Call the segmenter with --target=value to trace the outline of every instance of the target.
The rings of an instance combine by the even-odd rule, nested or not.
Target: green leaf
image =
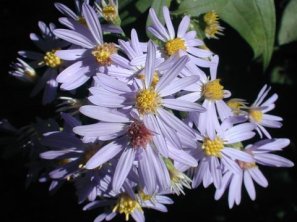
[[[266,69],[270,62],[273,50],[275,34],[275,26],[276,22],[274,0],[230,0],[223,8],[217,9],[219,14],[222,19],[239,32],[239,33],[248,43],[252,47],[255,57],[262,55],[264,69]]]
[[[143,13],[151,6],[151,2],[153,1],[150,0],[140,0],[136,2],[135,6],[139,12]]]
[[[278,41],[280,45],[289,43],[297,40],[297,30],[296,26],[297,16],[297,0],[291,0],[286,7],[283,14],[281,21],[281,23],[278,37]]]
[[[277,66],[273,68],[271,75],[271,83],[278,84],[292,85],[293,83],[292,79],[290,79],[290,78],[283,67],[279,66]]]
[[[157,16],[161,22],[163,25],[164,23],[163,12],[162,10],[163,6],[167,6],[169,7],[171,3],[171,0],[153,0],[152,3],[151,9],[152,8],[154,8],[155,11]],[[146,23],[146,27],[150,26],[152,24],[151,21],[150,17],[148,16],[147,22]],[[152,37],[152,35],[148,32],[147,31],[147,36]]]
[[[213,10],[216,10],[221,8],[227,4],[228,0],[183,0],[180,5],[177,11],[174,12],[177,14],[186,14],[194,16],[198,16],[203,13]]]

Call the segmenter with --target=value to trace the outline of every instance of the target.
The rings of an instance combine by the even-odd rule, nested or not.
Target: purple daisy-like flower
[[[79,111],[86,115],[101,121],[101,122],[90,125],[80,126],[74,128],[74,132],[83,136],[85,140],[94,139],[105,141],[113,140],[106,145],[92,156],[86,164],[86,169],[93,169],[114,158],[118,159],[118,160],[113,178],[113,189],[116,191],[120,190],[126,178],[131,171],[136,162],[137,166],[137,170],[144,186],[150,194],[159,187],[165,190],[170,186],[170,180],[169,173],[163,160],[161,155],[156,150],[157,145],[153,142],[163,139],[166,144],[164,138],[148,129],[139,118],[132,118],[117,111],[96,106],[88,106],[83,106]],[[168,149],[168,156],[172,159],[176,160],[176,159],[189,166],[194,166],[198,164],[192,157],[181,150],[176,150],[176,148],[170,147]]]
[[[145,222],[144,208],[154,209],[163,212],[167,212],[166,204],[172,204],[173,202],[170,198],[166,197],[162,192],[157,192],[152,195],[146,194],[143,190],[135,189],[132,182],[126,182],[124,185],[121,193],[113,194],[115,193],[107,193],[105,197],[98,200],[93,201],[84,206],[83,210],[91,210],[100,207],[104,207],[106,210],[95,218],[94,222],[99,222],[104,220],[108,221],[114,218],[118,214],[125,214],[125,220],[128,221],[131,215],[135,221],[140,222]]]
[[[177,147],[181,147],[178,137],[175,136],[177,132],[189,138],[194,138],[194,134],[193,130],[173,114],[169,111],[165,109],[182,111],[187,112],[192,111],[201,112],[206,110],[198,104],[173,98],[173,95],[185,87],[198,81],[199,77],[197,76],[193,76],[182,78],[177,78],[177,77],[188,61],[187,55],[180,58],[174,56],[171,60],[171,65],[167,64],[170,68],[165,72],[157,83],[153,86],[153,77],[156,65],[156,47],[152,42],[148,42],[148,51],[144,71],[144,79],[143,83],[136,87],[129,87],[127,84],[108,76],[103,75],[99,75],[95,80],[100,87],[93,87],[90,90],[93,95],[88,98],[93,104],[104,107],[125,109],[130,108],[136,112],[138,112],[147,127],[160,135],[164,135],[171,143]],[[167,147],[164,140],[160,138],[159,140],[154,141],[159,151],[164,157],[168,157],[168,151],[163,147]]]
[[[202,105],[206,110],[206,112],[200,113],[195,112],[191,112],[189,116],[189,120],[194,123],[200,132],[204,134],[209,134],[213,133],[215,129],[220,127],[220,122],[224,121],[227,118],[233,116],[232,110],[226,103],[223,99],[227,98],[231,95],[230,91],[224,89],[220,82],[220,79],[217,78],[217,69],[219,61],[219,57],[216,55],[210,58],[214,65],[210,66],[210,79],[202,72],[197,67],[193,66],[189,67],[189,72],[195,73],[199,73],[200,79],[198,82],[191,85],[184,89],[191,92],[178,98],[184,100],[191,102],[195,102],[199,99],[203,99]]]
[[[192,62],[200,67],[210,67],[211,63],[208,58],[214,54],[209,50],[201,48],[205,46],[202,40],[196,38],[196,31],[191,31],[187,32],[190,24],[190,17],[184,16],[178,27],[177,33],[176,34],[170,17],[170,13],[167,7],[165,5],[163,8],[163,14],[166,26],[166,29],[157,17],[155,11],[152,7],[149,12],[150,18],[152,22],[152,26],[147,28],[153,35],[164,43],[164,50],[167,56],[171,56],[177,53],[181,52],[189,56],[191,62]]]
[[[293,167],[294,163],[286,158],[270,153],[276,151],[280,151],[291,142],[287,139],[265,139],[267,140],[262,140],[252,145],[247,146],[243,151],[253,156],[254,160],[253,162],[238,161],[238,164],[241,169],[239,172],[235,173],[231,171],[227,171],[224,175],[222,181],[222,186],[216,191],[215,196],[216,200],[220,199],[223,194],[229,185],[228,201],[230,209],[235,204],[239,205],[241,200],[241,196],[242,184],[243,184],[248,193],[249,197],[254,201],[256,197],[256,193],[255,189],[254,182],[263,187],[268,187],[268,181],[259,169],[258,165],[273,167]]]
[[[278,96],[275,92],[272,96],[265,100],[271,88],[266,85],[264,85],[253,104],[248,108],[248,115],[249,121],[255,124],[256,124],[257,128],[256,129],[262,139],[262,132],[267,138],[271,139],[271,135],[269,133],[265,128],[265,127],[270,128],[280,128],[282,125],[281,121],[283,120],[281,117],[273,115],[268,114],[266,113],[274,109],[275,105],[275,102],[278,98]]]
[[[212,182],[217,189],[221,187],[222,181],[222,173],[225,168],[233,172],[239,172],[240,169],[236,161],[252,162],[254,161],[253,157],[249,154],[234,148],[233,148],[232,144],[238,143],[249,139],[254,137],[255,133],[253,132],[254,128],[254,125],[250,123],[244,123],[233,126],[232,119],[227,119],[221,124],[220,128],[211,134],[206,134],[202,133],[202,135],[199,139],[202,143],[197,141],[196,150],[194,146],[192,151],[190,151],[195,158],[197,159],[198,163],[198,167],[193,170],[194,177],[193,178],[192,187],[195,188],[203,182],[204,187],[208,187]]]
[[[76,88],[82,85],[87,81],[97,72],[105,73],[108,66],[112,63],[111,59],[111,55],[117,52],[116,44],[110,43],[104,43],[102,30],[96,13],[92,7],[86,3],[83,3],[82,10],[89,30],[84,29],[72,30],[62,29],[58,29],[54,30],[55,35],[60,38],[82,48],[62,50],[56,52],[56,55],[63,59],[67,61],[76,61],[68,67],[58,75],[57,80],[60,83],[62,83],[61,88],[65,90],[71,90]]]
[[[54,53],[58,50],[68,45],[66,42],[55,37],[53,30],[55,29],[55,25],[51,23],[48,26],[44,23],[40,21],[38,25],[41,32],[41,36],[36,35],[38,34],[32,33],[30,34],[30,38],[37,47],[41,49],[42,52],[23,51],[19,51],[18,54],[22,57],[31,61],[29,63],[32,68],[37,69],[45,67],[45,71],[42,76],[38,80],[31,94],[33,97],[38,93],[44,88],[43,100],[43,104],[47,104],[53,101],[57,93],[58,84],[56,80],[57,75],[64,67],[64,61]]]

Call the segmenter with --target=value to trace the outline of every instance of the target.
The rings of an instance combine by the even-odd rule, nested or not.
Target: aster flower
[[[104,207],[105,211],[101,214],[95,218],[94,222],[99,222],[104,220],[108,221],[114,218],[118,214],[124,214],[126,222],[128,221],[131,215],[135,221],[140,222],[145,222],[144,212],[144,208],[154,209],[163,212],[167,212],[166,204],[172,204],[173,202],[170,198],[166,197],[163,193],[156,193],[152,195],[147,194],[141,190],[134,191],[135,187],[130,182],[126,182],[121,193],[117,194],[111,194],[107,195],[103,198],[91,202],[84,206],[83,210],[91,210],[100,207]]]
[[[107,4],[105,0],[99,0],[100,3],[95,2],[95,5],[100,15],[108,22],[115,24],[120,25],[120,19],[118,11],[118,0],[108,0],[108,2]]]
[[[82,9],[89,31],[87,32],[81,30],[77,30],[57,29],[54,32],[56,36],[82,48],[74,49],[70,49],[57,51],[56,55],[67,61],[76,61],[68,67],[58,75],[57,80],[58,82],[62,83],[61,88],[65,90],[71,90],[76,88],[84,84],[93,75],[98,71],[105,73],[107,68],[111,63],[110,56],[118,51],[114,43],[104,43],[102,30],[95,11],[89,4],[83,3]]]
[[[139,41],[138,35],[135,29],[131,29],[131,40],[128,41],[118,40],[120,48],[124,55],[115,54],[110,57],[114,65],[109,66],[108,75],[112,76],[122,81],[130,81],[130,80],[138,82],[143,82],[144,78],[143,70],[145,66],[147,47],[147,43],[143,43]],[[159,74],[162,69],[162,65],[160,68],[159,65],[165,60],[161,56],[161,52],[158,50],[156,50],[156,69],[153,78],[153,84],[155,85],[159,79]]]
[[[207,59],[213,54],[210,50],[202,49],[205,46],[202,40],[196,38],[196,31],[191,31],[187,32],[190,24],[190,19],[188,16],[184,16],[178,27],[177,33],[176,34],[172,22],[170,18],[170,13],[167,7],[165,5],[163,8],[163,14],[166,26],[166,28],[162,25],[155,12],[153,8],[150,9],[149,14],[150,18],[152,22],[152,26],[148,27],[148,31],[152,33],[153,35],[164,43],[164,50],[166,55],[170,56],[180,52],[189,56],[191,62],[192,62],[200,67],[209,67],[212,63]]]
[[[85,140],[94,139],[97,139],[105,141],[113,140],[106,145],[92,156],[86,164],[86,169],[93,169],[114,158],[118,158],[118,161],[113,178],[113,188],[116,192],[121,188],[126,178],[131,171],[135,161],[137,162],[139,175],[144,182],[143,187],[145,187],[149,193],[153,193],[156,188],[159,187],[166,190],[170,185],[169,173],[159,153],[155,149],[156,144],[153,143],[163,138],[158,134],[154,135],[154,133],[148,129],[140,119],[135,116],[133,118],[117,111],[96,106],[92,106],[88,105],[81,108],[80,111],[87,116],[100,120],[101,122],[90,125],[75,127],[74,132],[83,136]],[[168,148],[168,154],[170,158],[177,159],[187,165],[194,166],[197,164],[193,158],[180,150],[175,151],[175,148]]]
[[[57,91],[58,84],[56,80],[57,75],[63,68],[63,60],[55,54],[56,51],[68,45],[69,44],[59,39],[54,36],[53,31],[55,29],[55,25],[51,23],[47,26],[44,22],[39,22],[38,25],[41,32],[41,36],[36,35],[38,34],[32,33],[30,34],[30,38],[37,47],[41,49],[42,52],[23,51],[19,51],[18,54],[22,57],[26,59],[30,60],[29,64],[32,68],[37,69],[45,67],[45,71],[39,79],[31,94],[33,97],[38,93],[44,88],[43,100],[43,104],[47,104],[53,101],[56,95]],[[24,64],[21,65],[24,66]]]
[[[217,78],[217,69],[219,61],[219,57],[216,55],[210,58],[213,64],[210,68],[210,79],[202,72],[198,68],[194,66],[190,66],[190,70],[193,74],[199,73],[200,78],[199,82],[193,84],[185,88],[185,90],[191,92],[178,98],[180,99],[192,102],[202,99],[202,105],[206,110],[206,112],[200,113],[195,112],[191,112],[189,116],[189,120],[194,123],[200,132],[204,134],[210,134],[214,132],[214,128],[219,128],[220,122],[224,121],[227,118],[233,116],[232,110],[226,103],[223,99],[227,98],[231,95],[230,91],[224,89],[224,86],[220,84],[220,79]]]
[[[232,172],[228,170],[224,175],[222,181],[222,186],[216,191],[215,196],[216,200],[220,199],[223,194],[229,185],[228,201],[230,209],[235,204],[239,205],[241,200],[241,194],[242,184],[243,184],[249,196],[252,200],[255,200],[256,194],[254,182],[263,187],[268,187],[268,181],[259,169],[258,165],[273,167],[293,167],[294,163],[286,158],[270,153],[276,151],[280,151],[291,142],[287,139],[265,139],[267,140],[262,140],[252,145],[247,146],[244,151],[254,157],[254,162],[237,161],[241,170],[237,173]]]
[[[212,182],[217,189],[221,187],[222,181],[222,175],[223,169],[227,169],[231,171],[236,173],[240,171],[240,169],[237,164],[236,160],[247,162],[252,162],[254,161],[253,157],[249,154],[241,151],[232,147],[232,144],[244,141],[252,138],[255,134],[253,131],[254,125],[250,123],[244,123],[236,125],[232,125],[234,124],[233,120],[229,118],[224,121],[223,122],[218,130],[210,134],[201,133],[202,135],[197,142],[196,149],[193,146],[193,150],[190,151],[195,158],[197,159],[198,163],[198,168],[192,169],[193,177],[192,187],[195,188],[203,182],[204,187],[208,187]],[[200,140],[202,144],[199,142]]]
[[[186,112],[193,111],[201,112],[205,110],[199,104],[177,99],[172,96],[188,85],[196,82],[199,78],[198,76],[194,76],[182,78],[177,78],[178,75],[188,61],[187,55],[180,58],[174,56],[171,60],[171,65],[167,64],[170,68],[165,72],[156,85],[153,85],[153,75],[155,70],[156,58],[156,47],[152,42],[148,42],[148,52],[146,57],[146,61],[144,69],[144,79],[143,83],[137,87],[129,87],[124,83],[111,77],[100,75],[95,79],[99,87],[90,88],[90,90],[93,95],[88,98],[93,104],[104,107],[113,108],[130,108],[139,114],[144,121],[146,127],[161,135],[164,135],[171,143],[177,147],[180,147],[177,136],[174,135],[178,132],[190,138],[195,137],[192,129],[170,112],[164,109],[165,108]],[[168,157],[168,152],[163,139],[158,139],[155,143],[159,151],[164,157]]]
[[[275,93],[267,99],[265,100],[271,88],[266,85],[264,85],[253,104],[248,108],[248,115],[249,121],[255,124],[256,124],[257,128],[256,129],[262,139],[262,132],[267,138],[271,138],[270,134],[269,133],[265,128],[265,127],[270,128],[280,128],[282,125],[281,121],[283,120],[281,117],[273,115],[267,114],[266,113],[274,109],[275,105],[275,101],[278,99],[278,95]]]
[[[245,111],[248,107],[248,102],[247,104],[246,100],[239,98],[232,98],[227,101],[227,104],[231,109],[234,115],[246,115],[246,111]]]
[[[213,39],[217,39],[219,38],[215,35],[223,35],[223,33],[222,33],[224,29],[219,23],[219,17],[217,13],[213,10],[208,12],[203,15],[203,20],[205,24],[204,31],[205,35],[208,39],[215,38]]]
[[[83,13],[82,6],[83,2],[87,4],[89,4],[89,0],[74,0],[76,11],[75,13],[72,9],[61,3],[55,3],[55,7],[66,17],[59,18],[60,23],[64,25],[70,29],[78,31],[83,32],[86,34],[88,33],[88,29],[84,14]],[[122,29],[119,27],[112,25],[108,24],[106,25],[102,25],[102,30],[105,32],[118,33],[122,33]],[[97,17],[101,16],[99,13]]]
[[[9,72],[9,74],[15,77],[20,80],[24,81],[25,82],[29,82],[31,83],[35,81],[36,79],[37,78],[35,69],[33,68],[27,63],[23,60],[19,58],[17,58],[17,62],[16,62],[10,65],[13,70]]]

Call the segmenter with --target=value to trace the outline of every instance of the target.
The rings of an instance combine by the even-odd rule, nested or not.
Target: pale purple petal
[[[259,185],[263,187],[267,187],[268,186],[268,182],[267,180],[260,170],[256,167],[253,167],[255,168],[248,169],[248,171],[255,182],[259,184]]]
[[[273,154],[266,153],[260,154],[260,153],[254,156],[254,157],[259,164],[267,166],[278,167],[293,167],[294,165],[295,164],[291,161],[283,157]]]
[[[98,78],[99,81],[98,81],[102,86],[102,87],[108,91],[112,92],[113,93],[122,94],[127,92],[131,92],[131,90],[127,85],[127,84],[123,82],[109,76],[103,74],[99,74],[97,78]]]
[[[112,186],[114,191],[117,192],[119,191],[123,184],[132,167],[134,159],[135,159],[136,149],[129,147],[127,147],[121,155],[121,156],[117,164],[113,178]]]
[[[54,33],[57,37],[74,44],[80,46],[84,48],[93,48],[94,46],[94,45],[88,38],[81,34],[75,31],[64,29],[58,29],[54,30]]]
[[[189,76],[191,77],[180,78],[182,79],[177,79],[173,81],[172,82],[172,83],[167,86],[166,86],[161,90],[159,91],[159,95],[162,97],[168,96],[180,91],[181,90],[182,90],[186,87],[198,81],[199,80],[199,76]]]
[[[169,40],[170,38],[166,30],[159,20],[156,14],[154,9],[152,7],[149,11],[149,13],[153,26],[157,31],[161,35],[162,35],[164,39]]]
[[[96,43],[100,45],[101,44],[103,43],[103,39],[101,26],[99,22],[99,19],[95,11],[94,10],[89,4],[85,3],[84,3],[82,7],[82,10],[89,29],[93,36],[96,41]]]
[[[174,39],[175,35],[175,33],[173,25],[170,17],[170,13],[167,7],[165,6],[163,6],[163,14],[165,22],[167,28],[169,33],[170,39]]]
[[[177,59],[177,62],[173,64],[170,70],[166,73],[165,73],[157,84],[156,87],[156,91],[158,92],[162,90],[173,81],[180,72],[185,66],[186,64],[189,60],[187,56],[182,56],[181,58]]]
[[[182,38],[183,38],[189,26],[190,22],[190,20],[189,16],[184,16],[178,27],[177,36],[177,37]]]
[[[234,148],[232,148],[224,147],[224,148],[221,152],[228,156],[233,160],[235,161],[236,160],[240,160],[246,162],[253,162],[255,161],[253,157],[253,156],[246,152],[241,151]]]
[[[88,169],[93,169],[105,163],[111,159],[115,156],[120,152],[122,151],[123,147],[127,146],[120,140],[116,140],[118,141],[114,141],[108,144],[103,147],[89,159],[85,166]]]
[[[244,172],[244,184],[247,191],[251,199],[251,200],[255,200],[256,198],[256,193],[255,189],[254,184],[250,175],[248,172]]]
[[[65,5],[60,3],[56,3],[54,4],[55,6],[62,14],[72,18],[72,19],[77,20],[78,18],[78,16],[69,8]]]
[[[168,108],[180,111],[191,112],[204,112],[205,110],[206,109],[199,104],[198,103],[194,103],[179,99],[180,100],[174,99],[162,99],[162,105]]]
[[[174,148],[170,146],[168,147],[169,151],[169,157],[174,160],[189,166],[192,167],[197,167],[198,163],[197,162],[193,157],[182,150],[180,149]]]
[[[57,56],[63,60],[71,61],[83,58],[85,53],[88,51],[85,49],[69,49],[67,50],[59,50],[55,53],[56,55]]]
[[[122,114],[114,112],[112,112],[112,110],[102,107],[95,106],[91,105],[85,105],[87,106],[82,106],[79,111],[83,114],[89,117],[99,120],[109,122],[128,123],[131,120],[126,116]]]
[[[221,168],[220,164],[217,158],[215,157],[210,157],[209,161],[210,163],[210,171],[213,179],[214,185],[217,189],[221,186],[222,179],[222,175]]]
[[[148,50],[145,65],[145,85],[146,89],[148,89],[150,88],[153,77],[155,70],[156,51],[156,47],[154,43],[151,41],[149,41],[148,46]]]

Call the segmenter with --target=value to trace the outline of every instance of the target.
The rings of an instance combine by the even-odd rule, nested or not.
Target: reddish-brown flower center
[[[140,148],[138,147],[146,148],[146,145],[150,142],[152,138],[152,134],[149,129],[147,129],[143,123],[136,121],[132,123],[131,123],[128,130],[128,135],[130,138],[130,143],[133,148]]]

